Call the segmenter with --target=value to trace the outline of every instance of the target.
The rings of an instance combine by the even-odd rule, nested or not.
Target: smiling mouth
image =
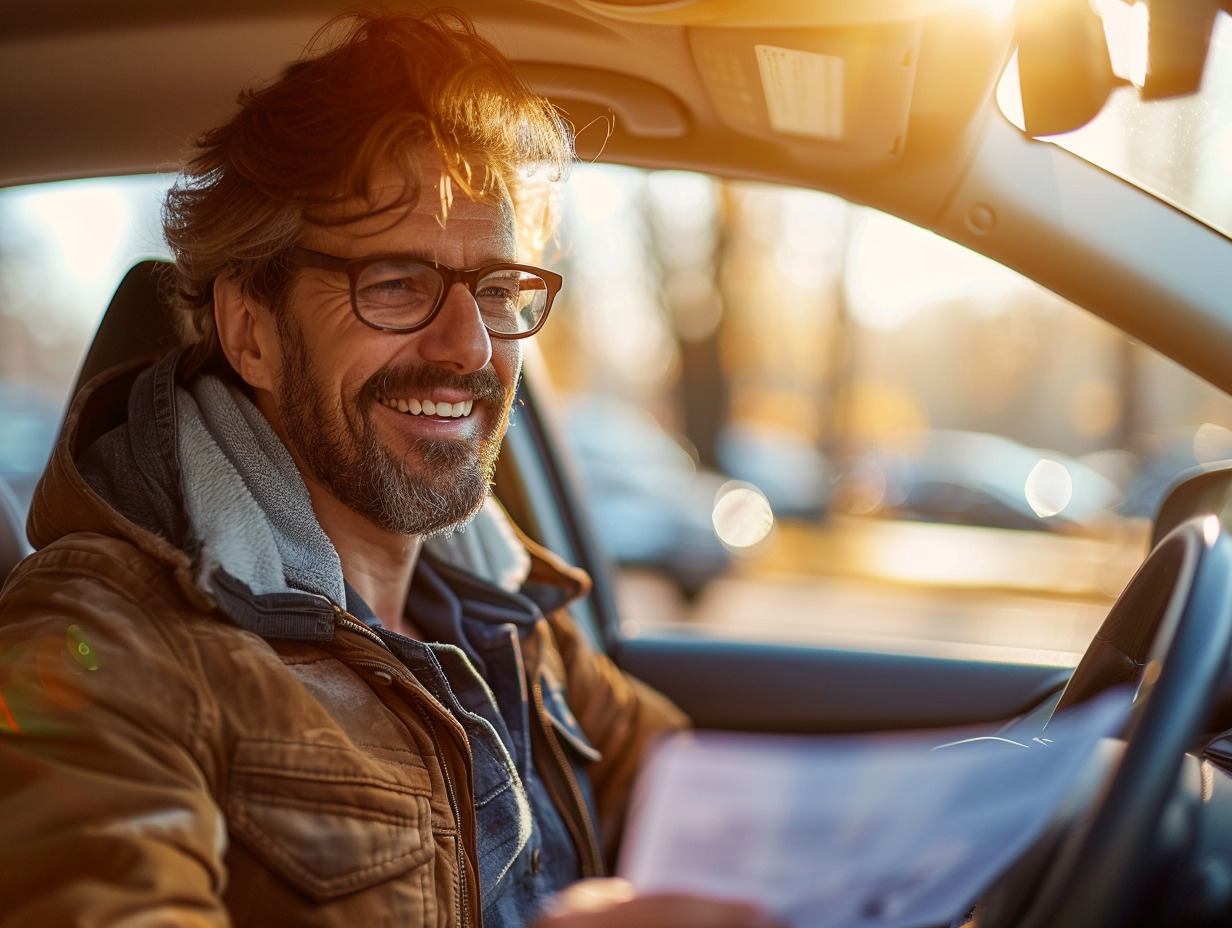
[[[466,400],[455,403],[441,402],[436,402],[414,398],[401,398],[379,397],[378,401],[387,407],[399,412],[411,415],[417,415],[432,416],[444,418],[462,418],[470,415],[474,404],[474,400]]]

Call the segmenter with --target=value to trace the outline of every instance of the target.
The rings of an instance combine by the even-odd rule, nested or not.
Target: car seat
[[[172,265],[167,261],[145,260],[131,268],[119,285],[106,311],[83,363],[73,390],[74,396],[88,380],[112,366],[144,355],[161,353],[174,347],[178,342],[178,333],[166,298],[172,283]]]
[[[172,317],[162,300],[164,288],[170,285],[169,262],[146,260],[133,267],[123,279],[109,305],[79,373],[73,395],[93,376],[118,363],[147,354],[154,354],[174,346],[178,340]],[[31,551],[26,539],[24,509],[11,488],[0,477],[0,584],[4,581],[18,561]]]
[[[30,550],[25,535],[22,508],[13,492],[4,479],[0,477],[0,586],[4,582],[8,575],[16,565]]]

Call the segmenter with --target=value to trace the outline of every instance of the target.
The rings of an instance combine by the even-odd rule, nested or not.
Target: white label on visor
[[[767,45],[756,45],[755,50],[771,126],[778,132],[834,140],[841,138],[843,133],[844,60],[840,57]]]

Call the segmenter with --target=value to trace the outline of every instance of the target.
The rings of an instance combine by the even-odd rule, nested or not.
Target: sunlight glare
[[[1134,27],[1130,24],[1135,15],[1123,0],[1094,0],[1093,4],[1100,15],[1113,73],[1124,80],[1129,80],[1133,67],[1130,61],[1136,57],[1132,44]]]
[[[21,198],[20,208],[34,221],[43,227],[44,233],[62,255],[62,267],[69,275],[79,280],[90,280],[104,274],[110,269],[131,222],[129,203],[118,189],[101,186],[90,190],[71,185],[35,192]]]
[[[1138,88],[1144,87],[1148,71],[1149,10],[1146,3],[1140,1],[1133,4],[1130,12],[1128,44],[1128,78]]]
[[[1027,502],[1039,518],[1049,518],[1062,512],[1071,503],[1073,492],[1073,482],[1068,470],[1058,462],[1042,458],[1032,469],[1025,482],[1024,491]]]
[[[997,20],[1003,20],[1008,18],[1012,13],[1014,9],[1014,0],[968,0],[972,5],[984,10]]]
[[[605,222],[612,218],[622,207],[625,194],[620,185],[604,171],[578,171],[571,177],[570,186],[581,213],[587,222],[597,224]]]
[[[1017,274],[980,255],[935,234],[885,214],[870,213],[863,216],[850,247],[847,277],[852,314],[862,325],[875,330],[893,330],[905,324],[924,308],[975,294],[987,295],[986,306],[1002,308],[1006,292],[1018,286],[1021,279]]]

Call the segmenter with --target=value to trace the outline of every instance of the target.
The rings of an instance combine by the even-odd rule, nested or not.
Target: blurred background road
[[[682,626],[741,637],[822,643],[838,647],[1072,666],[1085,649],[1118,592],[1132,574],[1145,547],[1145,523],[1136,528],[1140,536],[1115,542],[982,528],[835,517],[821,527],[790,522],[777,528],[753,560],[738,559],[730,572],[711,581],[694,599],[688,600],[660,571],[626,568],[620,573],[619,594],[628,634],[656,627]]]

